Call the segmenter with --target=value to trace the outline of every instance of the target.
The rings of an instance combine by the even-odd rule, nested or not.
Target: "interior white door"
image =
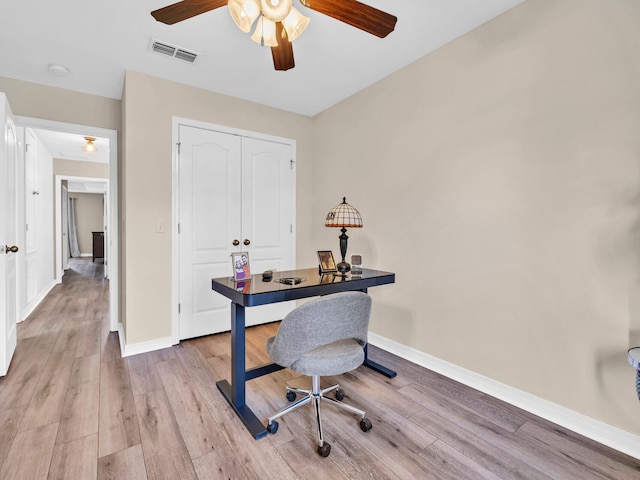
[[[37,221],[39,196],[37,174],[38,148],[37,139],[32,129],[28,128],[25,131],[24,181],[25,225],[23,252],[21,257],[23,269],[20,276],[23,281],[21,299],[22,305],[28,305],[34,300],[38,293],[37,284],[37,276],[39,271],[38,258],[38,237],[37,233],[38,225]]]
[[[228,300],[211,290],[211,278],[229,276],[230,258],[234,240],[240,242],[241,212],[239,199],[241,194],[241,137],[180,125],[179,134],[180,149],[179,162],[179,238],[180,247],[179,274],[180,279],[179,290],[179,339],[185,339],[230,329]]]
[[[108,224],[109,213],[108,208],[109,204],[108,191],[108,186],[103,196],[103,239],[104,245],[103,250],[103,261],[104,265],[103,272],[103,277],[108,280],[109,277],[109,266],[110,244],[110,234]]]
[[[63,182],[61,189],[61,228],[62,236],[61,240],[62,254],[62,272],[68,269],[69,253],[68,228],[68,190],[67,185]]]
[[[242,138],[242,250],[248,250],[252,273],[260,273],[269,269],[283,271],[292,269],[294,262],[292,258],[293,193],[293,167],[291,145],[246,137]],[[293,301],[247,309],[245,322],[248,326],[281,319],[294,307]]]
[[[230,330],[230,304],[227,298],[211,290],[211,278],[233,275],[230,254],[235,251],[248,251],[253,273],[272,268],[280,270],[290,269],[293,265],[292,199],[294,176],[291,164],[291,146],[269,141],[249,139],[241,136],[200,128],[181,125],[179,129],[180,152],[178,161],[179,209],[179,338],[184,339]],[[289,303],[247,309],[247,325],[280,319],[294,307]]]
[[[17,343],[17,292],[16,288],[17,252],[13,251],[11,247],[16,247],[17,235],[16,215],[17,203],[17,165],[18,151],[16,125],[13,121],[9,105],[4,94],[0,94],[0,120],[3,126],[3,130],[0,141],[0,279],[2,283],[0,287],[0,376],[6,375]]]

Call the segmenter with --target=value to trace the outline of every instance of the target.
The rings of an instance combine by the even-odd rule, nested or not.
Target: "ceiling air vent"
[[[151,51],[157,53],[173,57],[177,59],[185,61],[190,63],[194,63],[199,54],[195,52],[192,52],[165,42],[154,39],[151,39],[150,48]]]
[[[181,49],[177,49],[176,53],[175,54],[175,58],[183,60],[192,63],[196,60],[198,54]]]

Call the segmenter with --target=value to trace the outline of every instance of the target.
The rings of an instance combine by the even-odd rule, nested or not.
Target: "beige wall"
[[[130,71],[126,75],[123,102],[123,119],[125,142],[123,170],[123,189],[124,251],[126,265],[125,308],[125,330],[127,343],[132,344],[171,336],[171,313],[176,307],[171,305],[172,253],[171,228],[164,233],[156,233],[156,221],[162,218],[169,226],[172,216],[172,117],[177,116],[297,140],[297,231],[298,265],[306,265],[314,261],[315,252],[309,250],[311,225],[311,118],[259,105]]]
[[[639,280],[640,164],[640,3],[635,0],[538,0],[525,3],[314,118],[314,218],[321,218],[343,195],[363,213],[364,229],[350,231],[350,251],[363,253],[364,265],[397,271],[397,285],[373,290],[374,304],[372,331],[403,344],[639,435],[640,412],[634,388],[634,371],[626,361],[626,349],[640,342]],[[316,223],[314,246],[338,248],[334,233]],[[341,187],[337,179],[360,179],[354,186]]]
[[[93,237],[92,232],[100,232],[104,231],[104,206],[103,201],[104,197],[102,194],[80,193],[69,193],[69,198],[76,198],[75,212],[76,228],[80,253],[84,256],[91,256],[93,251]]]
[[[53,161],[53,169],[54,179],[56,175],[71,176],[93,178],[100,178],[109,179],[109,165],[102,163],[83,161],[70,160],[54,158]]]
[[[13,113],[17,115],[109,129],[120,130],[121,110],[120,112],[121,101],[113,99],[27,82],[4,77],[0,77],[0,91],[6,93]]]

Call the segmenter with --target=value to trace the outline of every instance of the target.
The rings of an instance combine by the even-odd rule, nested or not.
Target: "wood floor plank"
[[[558,427],[552,430],[540,426],[531,422],[527,422],[516,432],[515,437],[526,436],[535,439],[542,444],[549,447],[559,455],[576,465],[576,469],[583,470],[587,468],[603,478],[614,480],[635,480],[640,478],[640,465],[630,466],[624,464],[583,445],[568,441],[568,436],[565,429]]]
[[[180,432],[179,427],[166,394],[162,391],[157,391],[135,397],[136,409],[148,478],[152,480],[170,480],[178,478],[182,480],[196,480],[194,467]]]
[[[197,458],[215,450],[216,438],[219,427],[203,400],[202,396],[194,383],[190,378],[186,370],[180,360],[178,358],[158,363],[157,367],[175,419],[187,449],[191,458]]]
[[[541,445],[533,439],[523,436],[518,436],[506,430],[501,429],[491,422],[454,402],[448,403],[436,394],[439,401],[425,401],[425,410],[413,416],[412,420],[428,429],[433,424],[435,415],[442,416],[450,427],[454,421],[461,434],[467,435],[471,438],[476,437],[488,443],[501,452],[503,457],[512,459],[507,463],[511,463],[515,459],[551,478],[560,478],[564,480],[584,480],[588,478],[603,478],[595,475],[590,470],[578,469],[572,463],[552,449]],[[445,438],[444,432],[436,432],[440,437]],[[459,449],[461,444],[457,443]]]
[[[152,355],[132,355],[126,359],[131,379],[132,389],[134,396],[152,392],[164,388],[157,369],[156,363]]]
[[[53,454],[48,480],[67,480],[72,479],[93,480],[97,479],[97,464],[96,460],[97,456],[98,442],[97,434],[76,439],[69,442],[56,445]]]
[[[70,386],[67,392],[60,422],[56,444],[64,443],[98,433],[99,417],[99,404],[100,396],[99,385],[99,380],[96,376],[95,381],[82,383]]]
[[[87,356],[91,356],[100,354],[102,331],[101,326],[99,322],[85,320],[82,322],[79,333],[76,354],[77,357]]]
[[[302,472],[309,472],[308,465],[304,463],[293,465],[287,462],[277,449],[268,442],[269,438],[256,441],[247,433],[245,428],[238,418],[233,418],[222,423],[219,429],[221,442],[218,451],[221,455],[226,455],[230,460],[241,464],[249,476],[246,478],[264,479],[297,480],[305,476]],[[331,478],[331,475],[325,476],[326,471],[322,473],[323,478]]]
[[[218,376],[208,362],[202,357],[201,353],[188,342],[184,342],[186,344],[177,350],[177,356],[184,366],[190,379],[195,385],[201,395],[202,400],[212,415],[215,421],[219,424],[236,416],[230,406],[222,396],[216,385],[216,381],[225,377]]]
[[[52,347],[52,343],[46,344],[35,343],[23,351],[16,353],[16,357],[12,363],[10,371],[5,377],[0,378],[0,411],[4,408],[13,408],[22,406],[26,406],[30,403],[35,390],[47,362]]]
[[[77,357],[74,360],[68,386],[76,386],[87,383],[99,381],[100,369],[100,356],[97,354],[94,355]]]
[[[0,467],[1,467],[8,454],[11,446],[18,431],[19,425],[26,409],[26,407],[19,407],[21,408],[7,409],[0,412]]]
[[[103,339],[101,347],[101,362],[111,362],[115,360],[121,359],[120,344],[117,332],[109,332],[103,325],[102,332],[106,332],[106,335],[102,335]]]
[[[224,451],[219,448],[207,454],[193,460],[196,473],[199,479],[216,480],[242,479],[251,480],[258,480],[261,478],[246,471],[240,460],[234,455],[228,451]]]
[[[451,426],[451,417],[446,417],[437,413],[432,409],[427,409],[416,416],[409,419],[414,423],[418,423],[440,440],[448,444],[483,468],[488,470],[503,478],[513,480],[548,480],[550,477],[527,463],[517,456],[512,455],[503,449],[489,441],[483,436],[465,429],[463,424],[456,425],[456,429]],[[399,393],[410,395],[407,389],[402,389]],[[429,405],[427,399],[424,406]]]
[[[47,478],[54,448],[55,439],[57,431],[57,423],[51,424],[18,433],[15,437],[10,450],[0,470],[0,479],[15,479],[46,480]]]
[[[43,370],[30,403],[20,426],[20,431],[28,430],[55,422],[59,422],[61,416],[75,354],[74,350],[66,350],[59,352],[52,352]]]
[[[125,360],[120,359],[107,362],[101,362],[100,375],[99,430],[99,457],[123,450],[140,443],[140,437],[134,400],[128,371]]]
[[[126,449],[98,459],[98,469],[97,476],[98,480],[147,480],[147,477],[143,453],[141,444]]]
[[[470,480],[502,480],[497,475],[483,468],[462,454],[441,441],[436,441],[427,448],[421,455],[428,462],[425,466],[425,471],[428,471],[430,477],[446,480],[457,480],[461,479]]]

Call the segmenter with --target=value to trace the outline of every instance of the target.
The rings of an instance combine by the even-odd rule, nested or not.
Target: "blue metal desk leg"
[[[379,373],[383,374],[389,378],[394,378],[398,373],[378,363],[373,361],[368,358],[368,345],[365,345],[364,350],[364,354],[365,358],[363,364],[368,367]],[[362,292],[367,293],[367,288],[361,290]]]
[[[373,361],[368,358],[368,345],[365,345],[364,351],[365,357],[363,364],[364,365],[372,369],[377,372],[382,374],[390,378],[394,378],[398,373],[378,363]]]
[[[217,386],[251,434],[256,439],[266,436],[268,432],[263,424],[246,404],[246,390],[245,386],[246,378],[246,371],[245,314],[245,308],[232,302],[231,307],[231,384],[226,380],[217,381]]]

